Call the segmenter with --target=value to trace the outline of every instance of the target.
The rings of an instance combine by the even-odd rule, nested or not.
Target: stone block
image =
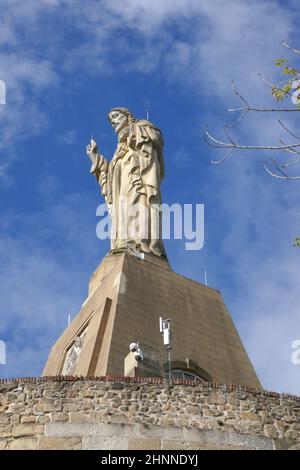
[[[128,450],[128,439],[121,436],[114,435],[110,437],[99,436],[83,437],[82,442],[82,450]]]
[[[36,416],[28,415],[30,416],[22,416],[21,419],[21,423],[24,424],[31,423],[35,423],[36,421]]]
[[[161,448],[161,443],[160,439],[147,439],[139,438],[137,439],[129,439],[128,444],[128,450],[160,450]]]
[[[129,423],[129,420],[127,416],[123,414],[114,414],[110,416],[109,421],[110,423],[115,424],[125,424]]]
[[[229,435],[227,431],[217,430],[204,429],[190,428],[183,428],[183,437],[184,441],[197,442],[204,443],[211,442],[209,443],[225,444],[229,443]]]
[[[56,413],[51,413],[51,422],[68,421],[69,421],[69,413],[62,412],[58,412]],[[47,421],[50,421],[50,417],[49,420]]]
[[[53,423],[45,423],[45,435],[48,436],[64,437],[85,436],[90,436],[94,434],[94,424],[90,423],[78,423],[58,422]]]
[[[216,444],[212,444],[205,442],[186,441],[168,440],[162,440],[161,447],[162,450],[215,450],[218,448]]]
[[[38,450],[80,450],[82,447],[82,437],[59,437],[41,436],[38,441]]]
[[[94,432],[96,436],[101,436],[109,438],[111,436],[112,438],[117,437],[124,438],[137,437],[137,425],[133,424],[120,424],[100,423],[96,423],[94,428]]]
[[[35,435],[42,434],[44,429],[42,425],[38,425],[31,423],[27,423],[25,424],[19,424],[15,426],[13,434],[15,438],[16,437],[35,436]]]
[[[36,450],[37,446],[37,438],[32,437],[30,438],[21,438],[15,439],[9,442],[8,450]]]
[[[0,438],[2,438],[11,437],[12,433],[12,429],[13,429],[11,425],[7,425],[5,426],[1,426],[0,429]]]
[[[92,414],[88,413],[76,412],[71,412],[68,414],[65,413],[63,414],[68,416],[71,423],[92,423],[94,422],[94,418]]]
[[[232,445],[245,446],[252,448],[264,450],[273,450],[273,444],[272,439],[262,435],[256,434],[245,434],[237,432],[232,431],[228,431],[229,437],[229,444]]]
[[[9,440],[5,439],[0,438],[0,450],[5,450],[7,446],[8,441]]]
[[[49,412],[58,412],[62,411],[62,405],[60,404],[45,404],[44,407],[44,412],[48,413]]]
[[[211,393],[208,398],[208,403],[214,405],[223,405],[225,404],[227,400],[225,396],[223,394],[219,393]]]
[[[178,439],[178,440],[182,439],[182,432],[183,432],[181,427],[167,426],[146,426],[140,423],[137,425],[138,437],[144,438],[147,437],[165,439]]]
[[[249,412],[240,412],[240,419],[243,420],[259,421],[259,415],[255,413]]]

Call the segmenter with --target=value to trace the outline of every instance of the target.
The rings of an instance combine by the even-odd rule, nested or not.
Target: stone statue
[[[84,342],[86,334],[86,329],[80,336],[76,336],[73,343],[71,347],[68,351],[65,360],[62,371],[62,375],[70,375],[77,362],[81,352]]]
[[[111,219],[111,253],[125,251],[130,247],[142,252],[152,253],[158,256],[165,256],[161,233],[161,201],[160,184],[164,176],[163,147],[163,139],[160,130],[147,120],[137,120],[127,108],[114,108],[108,113],[108,118],[118,138],[118,144],[112,160],[109,162],[99,153],[96,141],[92,139],[86,148],[88,156],[92,163],[91,171],[95,176],[101,188]]]

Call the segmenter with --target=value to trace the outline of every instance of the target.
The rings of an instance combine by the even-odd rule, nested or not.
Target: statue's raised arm
[[[104,197],[108,206],[111,206],[107,198],[107,177],[109,164],[107,160],[98,152],[98,147],[96,141],[93,139],[91,139],[89,144],[86,146],[86,150],[87,154],[91,161],[92,165],[90,171],[91,173],[95,174],[96,178],[99,183],[101,187],[101,193]]]
[[[161,200],[160,185],[164,175],[163,148],[163,140],[160,130],[148,120],[137,120],[127,108],[113,108],[107,116],[118,136],[118,146],[110,163],[99,153],[96,143],[93,139],[87,148],[87,153],[92,163],[91,173],[94,173],[101,187],[112,218],[111,247],[112,252],[123,251],[133,246],[138,250],[160,256],[165,255],[161,234]]]

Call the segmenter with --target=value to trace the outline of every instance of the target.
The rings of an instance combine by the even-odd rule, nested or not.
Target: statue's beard
[[[120,129],[117,133],[119,142],[125,141],[129,134],[129,127],[128,125],[122,129]]]

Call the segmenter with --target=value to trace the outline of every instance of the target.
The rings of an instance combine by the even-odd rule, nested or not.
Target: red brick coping
[[[168,381],[167,379],[156,377],[131,377],[107,375],[107,376],[92,377],[76,376],[55,376],[33,377],[10,378],[4,379],[0,379],[0,384],[19,383],[59,382],[91,381],[122,383],[129,384],[145,384],[166,385],[170,385]],[[208,382],[201,382],[201,383],[193,381],[180,379],[173,379],[171,385],[180,385],[196,387],[196,386],[203,390],[213,390],[236,391],[244,392],[259,395],[289,399],[300,401],[300,396],[281,393],[259,389],[233,384],[227,385]]]

